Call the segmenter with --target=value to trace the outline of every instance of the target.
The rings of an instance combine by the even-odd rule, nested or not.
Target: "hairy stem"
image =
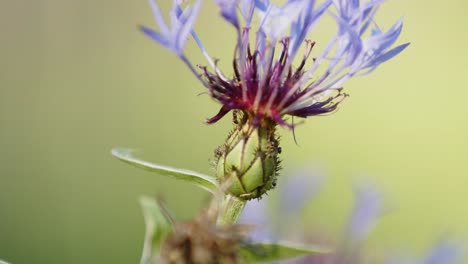
[[[220,213],[216,222],[220,225],[233,224],[235,223],[242,212],[244,208],[246,201],[229,194],[225,194],[221,208]]]

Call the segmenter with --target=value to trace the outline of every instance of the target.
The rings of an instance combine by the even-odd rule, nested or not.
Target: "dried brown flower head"
[[[163,244],[161,250],[161,258],[164,264],[214,264],[218,263],[235,264],[243,263],[240,257],[239,252],[241,243],[245,240],[249,227],[241,225],[216,225],[216,214],[208,210],[193,221],[176,224],[174,231],[166,240]]]

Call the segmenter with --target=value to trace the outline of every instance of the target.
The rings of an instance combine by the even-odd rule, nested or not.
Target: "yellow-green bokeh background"
[[[210,173],[209,162],[214,147],[221,143],[230,127],[229,118],[208,127],[202,121],[217,111],[218,105],[206,96],[196,96],[204,89],[177,58],[139,33],[136,24],[154,25],[146,1],[92,0],[17,0],[4,3],[0,9],[1,42],[0,105],[0,257],[13,263],[138,263],[144,230],[142,216],[136,199],[143,194],[163,194],[174,213],[183,219],[193,217],[208,197],[201,191],[188,185],[135,169],[112,158],[109,152],[112,147],[125,146],[144,150],[143,157],[160,163]],[[391,0],[380,9],[379,22],[386,29],[403,14],[406,21],[400,42],[412,41],[411,46],[400,56],[382,66],[372,75],[349,82],[346,87],[351,96],[335,115],[308,119],[296,132],[301,146],[295,146],[290,132],[283,130],[283,156],[286,173],[296,166],[307,164],[320,169],[327,178],[324,191],[306,213],[309,221],[337,233],[351,205],[353,183],[363,177],[377,183],[383,191],[392,213],[383,218],[370,240],[375,247],[407,248],[409,252],[420,253],[443,234],[468,239],[468,206],[466,202],[468,151],[468,110],[465,102],[468,95],[466,84],[468,46],[466,2],[461,0],[438,1],[434,0]],[[211,54],[229,66],[233,49],[233,30],[219,18],[212,2],[207,0],[196,27]],[[192,43],[187,48],[194,62],[205,63]],[[169,0],[161,0],[167,8]]]

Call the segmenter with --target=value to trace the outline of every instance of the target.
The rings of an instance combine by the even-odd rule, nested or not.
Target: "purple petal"
[[[316,102],[308,106],[302,107],[293,111],[287,113],[290,115],[306,118],[304,117],[327,114],[336,110],[340,102],[344,99],[345,95],[339,94],[337,95],[329,98],[321,102]],[[341,97],[341,99],[338,98]]]
[[[223,106],[216,115],[206,120],[207,125],[208,124],[212,124],[218,121],[228,113],[231,109],[224,106]]]

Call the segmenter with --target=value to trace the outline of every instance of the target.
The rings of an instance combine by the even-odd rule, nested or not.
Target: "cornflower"
[[[201,0],[190,6],[184,12],[176,0],[170,13],[171,27],[166,24],[158,6],[154,1],[149,0],[160,32],[141,25],[141,30],[155,41],[177,54],[208,90],[213,98],[223,104],[218,114],[206,121],[213,124],[232,110],[240,110],[248,114],[253,124],[259,124],[262,119],[271,119],[283,126],[291,126],[284,122],[283,117],[287,115],[299,117],[307,117],[331,112],[335,110],[344,97],[342,86],[347,80],[355,76],[368,74],[382,63],[394,57],[408,46],[409,42],[391,49],[402,29],[402,19],[398,20],[388,31],[383,32],[378,28],[373,19],[378,7],[383,1],[373,0],[361,5],[360,0],[328,0],[318,5],[315,0],[290,0],[284,5],[280,7],[273,4],[268,0],[216,0],[222,15],[235,29],[237,37],[232,76],[222,73],[193,30],[194,24],[201,5]],[[338,30],[322,51],[314,58],[310,57],[316,43],[306,38],[326,11],[334,18],[338,25]],[[200,66],[201,74],[184,54],[184,45],[191,34],[208,61],[210,68]],[[252,20],[255,12],[260,19],[260,26],[252,33]],[[293,66],[293,60],[299,56],[303,56],[297,68]],[[297,55],[302,44],[305,48],[303,55]],[[372,25],[372,33],[367,38],[365,34]],[[338,94],[329,95],[334,92]]]
[[[279,141],[275,130],[277,125],[289,128],[294,128],[294,118],[291,123],[285,121],[286,116],[305,118],[311,116],[321,115],[335,111],[346,95],[343,91],[343,84],[352,77],[368,74],[374,70],[381,64],[397,55],[407,47],[408,43],[393,47],[402,30],[402,18],[386,31],[381,31],[374,21],[374,15],[383,0],[372,0],[362,3],[358,0],[326,0],[320,3],[314,0],[290,0],[280,7],[267,0],[215,0],[224,19],[234,27],[237,38],[233,61],[233,74],[225,74],[217,66],[216,62],[210,55],[193,29],[195,21],[201,7],[201,0],[197,1],[183,10],[179,1],[174,0],[170,15],[170,25],[166,23],[160,9],[154,0],[149,0],[159,31],[141,25],[142,32],[177,55],[187,66],[199,81],[207,88],[210,95],[221,104],[220,111],[206,122],[211,124],[219,120],[232,110],[235,114],[234,121],[235,127],[223,145],[217,149],[215,159],[218,179],[223,180],[230,179],[232,183],[231,194],[244,199],[258,198],[274,186],[279,168]],[[316,42],[306,38],[325,14],[329,14],[337,24],[337,31],[319,52],[315,53]],[[208,66],[195,66],[188,58],[184,50],[185,43],[192,36],[208,63]],[[258,26],[252,23],[255,14],[259,20]],[[293,63],[297,57],[300,62],[297,66]],[[304,45],[304,53],[299,51]]]

